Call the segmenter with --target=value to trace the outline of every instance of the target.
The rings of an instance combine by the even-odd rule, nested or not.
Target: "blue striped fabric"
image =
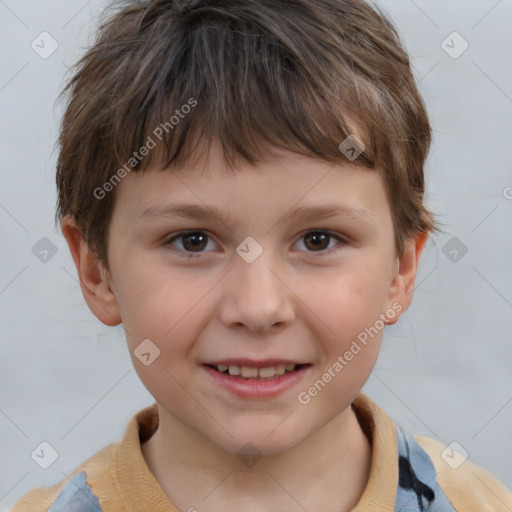
[[[85,472],[81,472],[72,477],[47,512],[103,512],[98,499],[94,494],[91,487],[87,484],[86,479],[87,476]]]
[[[456,512],[437,482],[436,472],[433,463],[428,455],[412,437],[404,432],[398,425],[397,431],[399,458],[399,479],[395,507],[395,512]]]

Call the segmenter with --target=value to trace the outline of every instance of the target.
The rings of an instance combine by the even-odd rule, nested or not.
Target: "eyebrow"
[[[225,224],[229,223],[229,216],[214,206],[204,206],[197,204],[163,204],[153,206],[148,208],[141,213],[138,219],[154,218],[165,218],[176,217],[200,220],[215,220]],[[299,221],[310,220],[308,219],[321,220],[336,217],[342,217],[353,219],[369,220],[373,215],[367,210],[360,207],[337,203],[320,205],[302,206],[291,210],[282,217],[280,221],[293,219]]]

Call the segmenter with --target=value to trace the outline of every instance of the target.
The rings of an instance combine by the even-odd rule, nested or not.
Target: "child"
[[[59,221],[76,265],[85,301],[99,320],[112,327],[122,322],[135,369],[156,402],[133,417],[121,442],[105,447],[54,488],[33,490],[16,503],[12,512],[244,511],[511,511],[512,494],[493,476],[435,440],[406,434],[374,402],[360,392],[377,359],[384,326],[393,324],[410,305],[419,259],[428,235],[438,228],[424,201],[424,165],[432,138],[429,120],[411,72],[409,59],[393,26],[377,8],[357,0],[158,0],[129,2],[102,26],[96,43],[83,58],[67,88],[70,100],[62,122],[57,176]]]

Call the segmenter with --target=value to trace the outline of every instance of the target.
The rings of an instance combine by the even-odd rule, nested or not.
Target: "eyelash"
[[[189,230],[187,231],[180,232],[169,238],[165,244],[174,253],[176,253],[180,256],[188,259],[200,257],[206,251],[195,253],[176,248],[171,245],[173,241],[177,240],[191,234],[204,234],[211,240],[210,235],[204,231],[198,230]],[[312,233],[326,235],[339,241],[341,243],[333,248],[319,251],[305,251],[312,253],[317,253],[320,257],[334,253],[341,249],[341,247],[347,243],[342,237],[330,231],[321,229],[311,229],[302,234],[299,240]]]

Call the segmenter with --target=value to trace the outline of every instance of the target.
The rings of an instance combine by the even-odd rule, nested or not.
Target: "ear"
[[[81,233],[76,224],[75,220],[69,215],[65,215],[61,222],[61,228],[76,266],[80,282],[81,290],[88,305],[93,314],[103,323],[110,326],[116,326],[122,322],[113,286],[111,280],[110,274],[97,259],[95,255],[84,240]]]
[[[390,325],[396,323],[400,315],[408,309],[412,300],[419,259],[424,248],[428,237],[428,233],[418,233],[415,238],[406,240],[404,254],[396,259],[388,296],[388,308],[396,313],[391,318],[387,318],[386,323]]]

